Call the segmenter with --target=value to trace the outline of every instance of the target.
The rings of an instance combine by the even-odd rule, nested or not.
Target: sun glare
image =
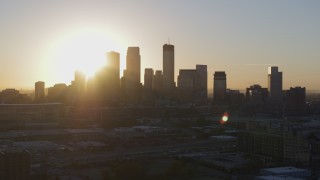
[[[69,33],[69,35],[65,35],[56,45],[56,49],[55,56],[54,60],[56,65],[59,69],[59,75],[64,77],[59,79],[65,78],[70,79],[73,74],[75,70],[79,70],[84,73],[87,77],[91,77],[101,68],[106,65],[106,52],[113,50],[116,51],[121,51],[122,48],[116,40],[117,37],[109,32],[106,32],[95,29],[83,29],[83,30],[76,32]]]
[[[224,124],[228,122],[227,121],[229,120],[229,114],[226,112],[225,112],[222,117],[220,121],[220,124]]]

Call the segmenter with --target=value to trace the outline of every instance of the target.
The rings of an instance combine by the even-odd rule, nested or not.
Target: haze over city
[[[56,83],[70,83],[77,68],[91,76],[106,63],[106,52],[114,50],[120,53],[121,65],[121,75],[125,66],[126,51],[128,46],[139,46],[141,57],[141,71],[145,68],[162,69],[162,45],[169,42],[175,46],[175,82],[177,78],[179,69],[187,69],[194,68],[195,64],[206,64],[208,68],[208,87],[212,89],[212,74],[216,71],[226,71],[228,78],[228,87],[232,88],[243,89],[253,84],[260,84],[267,87],[267,67],[274,65],[279,67],[283,73],[283,85],[285,89],[297,85],[306,87],[310,90],[319,90],[319,79],[320,26],[318,22],[320,1],[148,1],[57,1],[47,2],[34,0],[26,1],[0,1],[0,23],[1,29],[0,40],[0,88],[18,88],[33,89],[34,82],[41,80],[46,82],[46,86],[51,86]]]
[[[276,0],[197,0],[116,0],[57,0],[53,1],[33,0],[0,0],[0,180],[12,180],[77,179],[82,180],[201,179],[265,180],[306,179],[319,179],[320,175],[320,52],[320,1]]]

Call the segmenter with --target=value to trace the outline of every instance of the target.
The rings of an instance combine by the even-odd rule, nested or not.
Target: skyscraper
[[[153,78],[153,82],[152,87],[153,91],[158,92],[158,93],[162,92],[162,88],[163,78],[162,71],[160,70],[156,70],[154,75]]]
[[[196,65],[196,69],[189,69],[181,70],[179,71],[178,82],[178,97],[183,100],[189,101],[191,100],[195,102],[203,102],[207,101],[207,66],[205,65]]]
[[[108,80],[107,85],[108,86],[110,99],[115,101],[118,100],[120,87],[120,54],[117,52],[111,51],[107,53],[107,72],[108,70],[107,77],[108,75],[107,80]]]
[[[113,79],[118,82],[120,86],[120,55],[119,53],[114,51],[111,51],[107,53],[107,66],[109,67],[109,71],[113,72],[112,73],[112,75],[111,75]]]
[[[200,78],[199,81],[200,81],[199,86],[197,90],[197,95],[199,100],[203,101],[207,101],[208,96],[207,87],[208,89],[207,84],[208,80],[207,75],[207,65],[196,65],[196,69],[197,73],[198,74]]]
[[[141,70],[140,63],[141,65],[140,58],[140,51],[139,47],[128,47],[126,59],[126,70],[124,71],[124,75],[122,84],[125,95],[125,100],[130,102],[134,102],[138,100],[140,97],[140,91],[141,87],[140,80],[140,68]]]
[[[185,101],[194,101],[195,91],[197,87],[200,82],[199,80],[199,76],[196,71],[197,70],[191,69],[180,69],[179,72],[177,84],[177,91],[178,89],[177,97],[182,100]]]
[[[251,103],[257,105],[257,104],[261,104],[266,103],[268,96],[268,90],[267,88],[263,88],[259,85],[257,84],[255,84],[246,89],[246,100]]]
[[[304,87],[293,87],[295,88],[290,87],[290,89],[286,91],[286,108],[285,106],[286,115],[294,116],[295,115],[305,115],[306,111],[306,88]]]
[[[73,95],[79,96],[83,96],[85,92],[86,88],[86,77],[83,73],[79,71],[75,71],[74,78],[75,94]]]
[[[269,95],[271,102],[276,103],[282,103],[282,72],[278,72],[278,67],[273,66],[275,67],[269,67],[268,70],[268,85]]]
[[[60,84],[56,84],[52,87],[48,88],[48,95],[47,95],[49,102],[64,102],[66,98],[67,94],[66,92],[67,92],[68,87],[67,85],[63,83],[58,83]]]
[[[226,96],[226,86],[227,88],[226,79],[226,73],[223,71],[216,71],[214,74],[214,93],[213,91],[214,97],[214,101],[217,102],[221,102],[225,100]]]
[[[42,101],[44,100],[45,96],[45,83],[41,81],[39,81],[35,83],[35,99],[37,102]]]
[[[144,80],[144,87],[145,89],[150,91],[152,90],[153,80],[153,76],[154,72],[152,68],[147,68],[145,69]]]
[[[119,100],[120,90],[120,54],[117,52],[111,51],[106,53],[106,65],[97,72],[94,80],[90,83],[94,87],[90,90],[94,90],[96,95],[94,97],[98,102],[103,103],[115,102]]]
[[[128,77],[125,78],[127,78],[138,84],[141,82],[140,80],[141,62],[140,51],[139,47],[128,47],[126,59],[126,70],[128,74]]]
[[[170,44],[164,44],[163,47],[163,92],[167,94],[173,94],[175,85],[174,78],[174,46]]]

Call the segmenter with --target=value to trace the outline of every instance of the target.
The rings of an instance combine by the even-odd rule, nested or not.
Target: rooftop
[[[310,172],[308,170],[304,169],[297,168],[293,167],[276,167],[274,168],[269,168],[261,169],[260,173],[261,172],[263,174],[277,175],[294,174],[298,174],[296,173],[303,174],[310,174]]]

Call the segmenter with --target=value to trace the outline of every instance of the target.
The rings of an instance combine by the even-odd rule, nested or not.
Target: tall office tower
[[[128,74],[128,77],[125,77],[131,80],[135,83],[139,84],[140,82],[140,72],[141,68],[140,66],[141,62],[140,51],[139,47],[128,47],[126,59],[126,70]]]
[[[127,82],[126,77],[128,76],[127,73],[127,71],[125,70],[123,70],[123,75],[120,79],[120,95],[121,93],[120,100],[123,101],[127,101],[127,84],[126,86]]]
[[[163,75],[161,70],[156,70],[154,75],[153,76],[152,86],[152,90],[156,92],[162,92],[162,91]]]
[[[305,115],[306,111],[306,88],[304,87],[297,87],[293,88],[291,86],[289,91],[288,89],[286,92],[286,109],[285,107],[286,114],[291,116],[298,115]]]
[[[173,94],[174,92],[175,83],[174,80],[174,46],[169,44],[164,44],[163,47],[163,92],[166,94]]]
[[[75,87],[75,92],[74,92],[76,96],[80,96],[80,97],[84,95],[86,88],[86,77],[83,73],[79,71],[75,71],[74,77],[74,81],[73,83]]]
[[[40,102],[44,100],[45,96],[45,83],[41,81],[39,81],[35,83],[35,101]]]
[[[154,72],[152,68],[147,68],[145,69],[144,80],[144,88],[149,91],[152,91],[153,80],[153,76]]]
[[[198,65],[197,64],[196,69],[191,69],[181,70],[179,71],[178,82],[178,96],[181,100],[199,102],[203,102],[207,101],[207,66],[205,65]]]
[[[196,95],[200,101],[207,101],[208,96],[207,87],[207,80],[208,82],[207,75],[207,65],[196,65],[196,69],[197,73],[198,74],[200,78],[199,81],[200,81],[199,86],[197,90],[197,94]]]
[[[124,73],[123,83],[122,84],[124,88],[125,97],[125,101],[130,102],[136,102],[140,97],[140,91],[141,87],[140,80],[140,52],[139,47],[128,47],[126,59],[126,69]]]
[[[213,81],[214,87],[214,93],[213,91],[214,97],[214,101],[217,102],[223,102],[225,100],[226,96],[226,86],[227,88],[226,79],[226,73],[223,71],[216,71],[214,74],[214,83]]]
[[[87,96],[88,100],[95,102],[98,97],[97,98],[97,93],[96,78],[94,77],[90,77],[92,78],[88,78],[87,83],[86,90],[87,94],[86,92],[86,98]]]
[[[177,91],[178,89],[177,97],[181,100],[185,101],[189,101],[189,102],[194,100],[195,91],[199,84],[200,84],[199,77],[195,69],[180,69],[179,72],[177,84]]]
[[[274,103],[282,103],[282,72],[280,72],[278,71],[278,67],[269,67],[268,70],[268,87],[270,100]]]
[[[119,83],[120,86],[120,53],[113,51],[111,51],[107,53],[107,65],[109,68],[109,72],[110,70],[112,74],[112,78]]]
[[[107,53],[107,66],[106,68],[108,72],[107,71],[107,75],[106,80],[109,82],[106,82],[107,86],[106,89],[108,94],[108,99],[111,100],[115,101],[119,100],[120,80],[120,54],[117,52],[111,51]]]

